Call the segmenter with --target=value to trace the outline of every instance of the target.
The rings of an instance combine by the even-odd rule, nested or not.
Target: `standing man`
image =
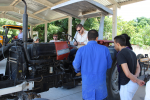
[[[88,31],[85,30],[82,24],[79,24],[76,26],[76,29],[77,31],[74,37],[77,41],[76,43],[73,39],[74,45],[77,46],[77,44],[79,45],[86,45],[88,41],[87,37]],[[78,42],[78,43],[77,43]]]
[[[102,45],[97,44],[98,36],[98,32],[95,30],[90,30],[88,33],[88,38],[89,42],[84,46],[79,48],[77,52],[74,60],[73,63],[74,68],[76,73],[81,72],[82,80],[82,96],[84,100],[106,100],[107,94],[106,77],[106,75],[107,69],[111,68],[112,62],[111,56],[109,51],[107,47]]]
[[[20,34],[19,32],[18,37],[18,39],[23,40],[23,36],[22,29],[19,29]]]
[[[48,41],[51,42],[60,42],[60,40],[58,40],[58,34],[53,34],[53,40]]]
[[[137,90],[140,84],[140,86],[141,86],[145,84],[145,82],[141,80],[140,81],[137,77],[139,76],[140,71],[140,67],[135,54],[133,51],[127,48],[126,47],[126,40],[124,36],[120,35],[121,36],[116,36],[114,39],[114,44],[116,51],[120,52],[117,55],[117,61],[120,68],[119,75],[119,80],[120,92],[120,96],[121,100],[132,100],[133,97]]]

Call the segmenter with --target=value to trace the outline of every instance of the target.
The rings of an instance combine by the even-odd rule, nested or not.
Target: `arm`
[[[138,60],[137,61],[137,65],[136,69],[135,76],[138,77],[140,72],[140,66]]]
[[[138,77],[136,77],[129,71],[127,63],[122,63],[124,64],[121,64],[122,69],[123,69],[124,74],[125,72],[126,77],[127,77],[131,80],[133,80],[133,82],[137,82],[140,86],[142,86],[146,83],[143,81],[136,78]]]
[[[85,45],[85,42],[78,42],[78,45]]]
[[[80,48],[77,52],[74,60],[73,63],[72,63],[76,73],[80,72],[81,70],[81,64],[82,60],[81,62],[82,58],[80,51]]]
[[[76,47],[77,44],[75,40],[73,39],[73,43]],[[76,32],[74,36],[75,39],[76,39],[78,32]]]

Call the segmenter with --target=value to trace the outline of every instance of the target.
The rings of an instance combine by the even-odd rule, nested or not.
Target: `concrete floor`
[[[80,85],[72,89],[56,88],[50,88],[49,91],[41,93],[40,92],[41,97],[49,100],[82,100],[82,86]],[[134,96],[133,100],[144,100],[145,94],[145,86],[141,86],[143,87],[139,87],[139,88]],[[4,61],[0,61],[0,74],[5,72],[6,60],[2,60]]]

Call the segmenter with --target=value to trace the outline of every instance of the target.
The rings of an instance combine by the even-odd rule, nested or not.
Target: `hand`
[[[138,78],[137,83],[140,85],[138,86],[142,86],[146,83],[142,80],[139,80]]]
[[[131,80],[132,82],[137,83],[137,81],[135,80]]]
[[[131,80],[132,82],[137,83],[137,80]],[[136,74],[135,76],[134,74],[133,76],[137,78]]]
[[[73,43],[76,47],[77,43],[76,42]]]

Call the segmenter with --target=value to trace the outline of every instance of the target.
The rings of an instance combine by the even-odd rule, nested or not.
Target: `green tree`
[[[3,18],[0,18],[0,33],[2,34],[4,30],[3,30],[2,26],[5,25],[17,25],[17,22]],[[19,31],[15,29],[9,29],[8,33],[8,37],[11,37],[12,33],[14,36],[18,35]]]

